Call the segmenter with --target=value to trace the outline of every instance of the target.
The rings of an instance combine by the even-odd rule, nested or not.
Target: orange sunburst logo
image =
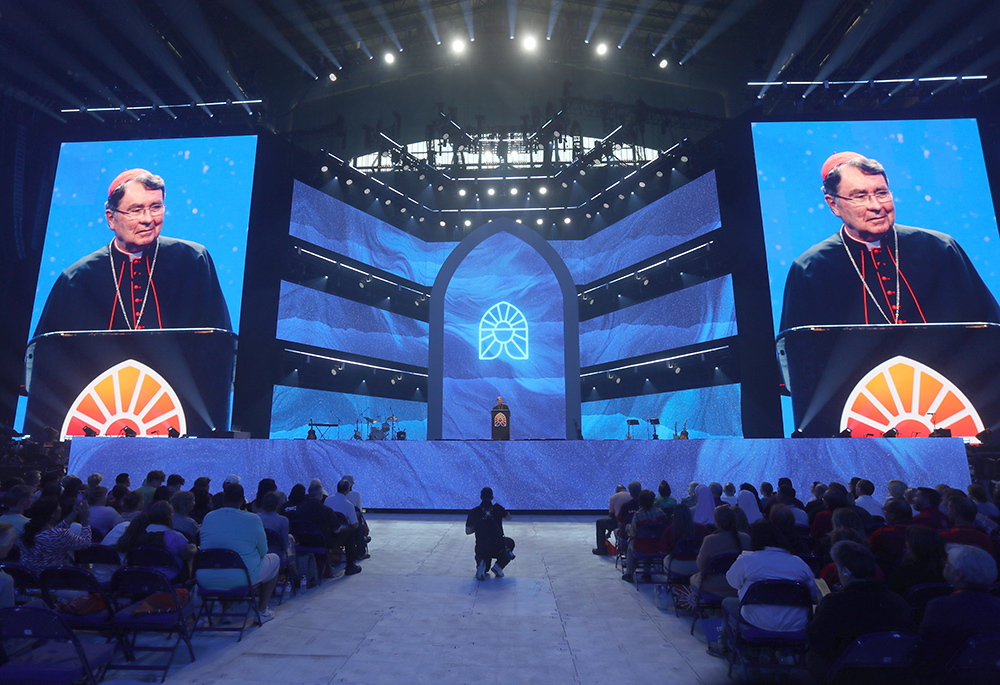
[[[953,436],[971,438],[983,430],[984,426],[974,406],[955,384],[932,368],[903,356],[896,356],[875,367],[863,377],[851,392],[843,410],[840,429],[850,428],[855,436],[880,436],[891,428],[896,428],[899,437],[927,437],[934,428],[949,428]]]
[[[178,395],[162,376],[150,367],[135,360],[127,360],[113,366],[89,383],[72,404],[62,425],[61,438],[85,435],[84,426],[89,427],[102,436],[117,436],[126,426],[142,437],[167,437],[169,427],[173,426],[182,434],[187,433],[185,416]]]

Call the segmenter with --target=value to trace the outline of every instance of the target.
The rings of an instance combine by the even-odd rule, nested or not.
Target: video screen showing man
[[[165,183],[163,178],[137,167],[120,173],[109,186],[105,214],[107,223],[114,236],[108,244],[76,262],[60,274],[51,290],[35,331],[35,336],[55,331],[132,330],[186,328],[214,328],[233,330],[229,313],[212,258],[205,247],[197,243],[161,236],[165,214]]]
[[[949,234],[895,223],[896,209],[885,169],[879,162],[850,151],[829,156],[821,170],[825,202],[842,224],[837,233],[807,250],[792,263],[785,285],[780,331],[803,325],[988,322],[1000,323],[1000,307],[964,251]]]

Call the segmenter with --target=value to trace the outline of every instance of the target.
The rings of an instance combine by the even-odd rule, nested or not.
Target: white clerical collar
[[[871,242],[865,241],[855,237],[844,227],[843,230],[844,235],[853,241],[862,245],[863,245],[870,251],[881,247],[881,239]]]
[[[117,251],[122,254],[128,256],[129,259],[133,261],[142,258],[142,249],[135,253],[129,252],[120,248],[118,244],[117,239],[113,239],[112,243]]]

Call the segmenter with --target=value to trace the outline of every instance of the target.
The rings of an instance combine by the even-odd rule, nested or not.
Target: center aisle
[[[504,528],[517,543],[515,560],[507,567],[505,578],[475,581],[474,538],[464,534],[464,516],[422,514],[369,515],[373,541],[362,574],[329,580],[280,606],[271,602],[276,618],[265,626],[251,629],[240,643],[229,637],[197,637],[194,644],[197,661],[188,665],[182,649],[167,682],[225,685],[241,683],[350,683],[360,685],[383,683],[541,683],[674,682],[728,683],[725,662],[707,655],[705,642],[689,635],[690,621],[654,607],[652,583],[636,588],[622,580],[610,557],[593,557],[594,516],[515,516]],[[105,681],[122,685],[131,674],[111,671]]]

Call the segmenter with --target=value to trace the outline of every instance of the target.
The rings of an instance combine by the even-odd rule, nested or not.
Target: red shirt
[[[984,533],[970,526],[957,526],[947,530],[942,530],[940,533],[946,543],[969,545],[979,547],[991,555],[994,553],[994,545],[990,538]]]

